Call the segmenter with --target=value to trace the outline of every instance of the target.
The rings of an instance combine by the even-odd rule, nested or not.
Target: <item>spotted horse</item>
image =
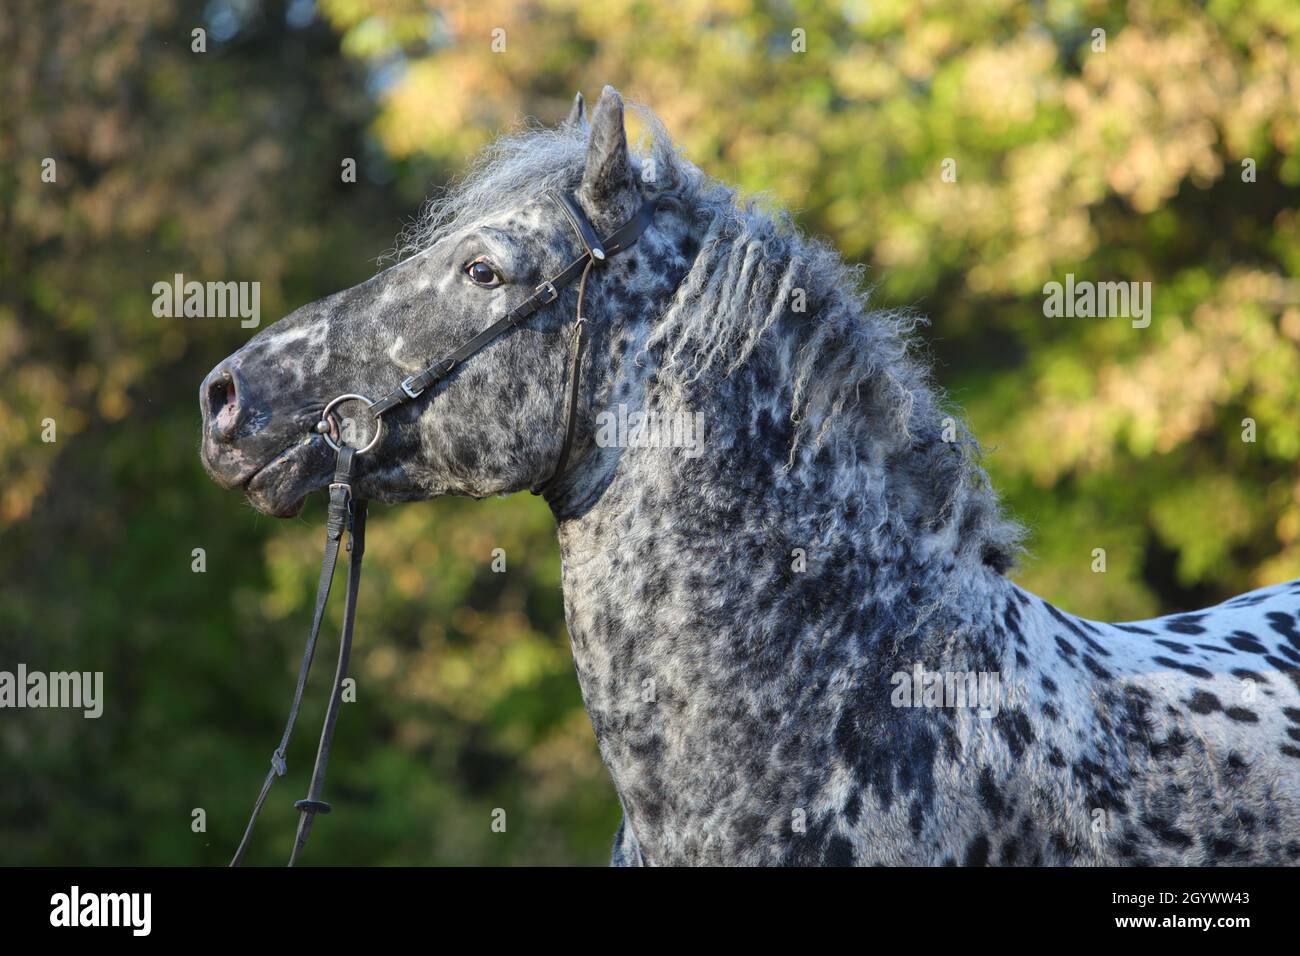
[[[642,109],[645,145],[629,150],[622,98],[608,86],[588,118],[579,97],[566,123],[497,140],[458,186],[428,206],[396,264],[360,285],[297,309],[220,363],[201,386],[203,460],[212,477],[269,515],[290,516],[330,481],[335,452],[314,427],[335,395],[358,394],[373,401],[516,308],[584,250],[553,195],[570,195],[600,237],[611,234],[651,201],[654,217],[632,247],[600,263],[584,283],[587,352],[573,363],[576,284],[384,416],[378,441],[355,461],[355,493],[382,502],[503,495],[531,488],[554,474],[565,443],[569,386],[577,382],[571,454],[545,493],[558,525],[566,619],[581,693],[624,813],[611,856],[614,864],[1296,864],[1300,850],[1300,581],[1263,588],[1204,611],[1124,624],[1095,623],[1062,611],[1009,581],[1023,536],[990,489],[973,438],[953,424],[914,349],[915,314],[869,308],[859,273],[826,244],[800,234],[785,215],[744,199],[685,160],[655,116]],[[704,422],[703,440],[691,455],[667,442],[601,440],[602,412]],[[963,675],[995,676],[988,700]],[[939,675],[909,698],[908,676]]]

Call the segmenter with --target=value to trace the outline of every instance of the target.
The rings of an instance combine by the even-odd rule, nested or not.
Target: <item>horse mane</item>
[[[884,525],[886,516],[947,542],[940,550],[970,558],[1005,574],[1019,557],[1024,530],[1005,515],[983,469],[979,445],[933,381],[916,332],[928,319],[909,309],[871,309],[862,265],[846,263],[830,244],[799,232],[789,215],[761,197],[746,196],[701,172],[674,144],[663,124],[648,108],[631,104],[644,128],[633,154],[643,181],[664,209],[674,209],[695,224],[700,251],[644,346],[663,350],[657,388],[676,393],[711,375],[728,376],[745,366],[775,329],[798,328],[799,340],[790,362],[792,440],[788,468],[814,468],[817,450],[830,449],[833,460],[873,462],[886,480],[862,482],[852,493]],[[410,256],[490,215],[554,188],[573,188],[582,176],[589,129],[585,126],[548,128],[532,125],[485,146],[462,179],[431,199],[419,219],[400,236],[396,255]],[[804,312],[791,308],[796,289],[802,294]]]

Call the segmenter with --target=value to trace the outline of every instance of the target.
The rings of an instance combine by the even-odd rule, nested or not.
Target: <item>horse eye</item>
[[[491,264],[483,259],[478,259],[466,266],[465,271],[471,280],[480,286],[494,286],[500,283],[500,277]]]

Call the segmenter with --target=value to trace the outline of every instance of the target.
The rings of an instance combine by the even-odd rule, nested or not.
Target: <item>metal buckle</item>
[[[535,288],[535,294],[540,293],[544,291],[549,293],[549,298],[544,299],[541,304],[548,304],[554,301],[558,298],[558,292],[553,284],[552,280],[546,280]]]
[[[416,376],[412,375],[401,381],[401,388],[409,398],[414,399],[419,397],[426,390],[422,388],[417,390],[413,388],[411,384]]]
[[[328,494],[332,504],[335,489],[343,489],[344,522],[342,529],[351,532],[355,515],[353,490],[350,482],[330,482],[328,486]],[[345,549],[351,552],[351,539],[349,539]]]
[[[335,489],[343,489],[343,501],[344,521],[342,530],[351,532],[353,520],[355,516],[354,507],[354,498],[351,482],[331,482],[328,486],[328,495],[332,505]],[[351,551],[351,543],[350,539],[345,550]]]

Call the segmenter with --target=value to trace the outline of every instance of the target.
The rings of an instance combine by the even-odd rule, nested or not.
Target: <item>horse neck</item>
[[[851,489],[886,478],[870,453],[838,461],[825,449],[803,449],[790,469],[789,392],[768,386],[770,369],[744,369],[656,406],[661,415],[701,413],[705,435],[697,458],[676,447],[601,448],[593,453],[601,477],[587,481],[583,506],[559,521],[566,613],[579,680],[600,746],[634,828],[666,811],[679,819],[740,754],[721,753],[766,741],[779,747],[783,734],[830,732],[826,727],[789,727],[780,720],[794,703],[827,692],[827,683],[865,667],[888,674],[927,657],[934,646],[980,664],[972,669],[997,671],[1010,638],[993,625],[1008,598],[1009,583],[985,567],[969,567],[931,544],[922,546],[900,517],[861,507]],[[650,368],[634,386],[606,388],[606,397],[621,395],[641,410]],[[879,691],[886,702],[890,687],[882,678]]]

